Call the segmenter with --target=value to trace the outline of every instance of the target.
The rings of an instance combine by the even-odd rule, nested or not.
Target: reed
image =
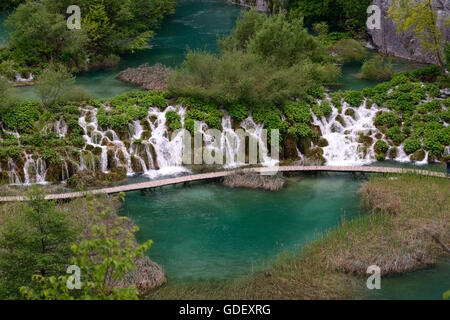
[[[235,280],[223,281],[171,282],[149,293],[147,299],[351,299],[364,297],[363,289],[365,285],[367,267],[374,264],[380,267],[383,275],[400,274],[435,264],[438,258],[449,255],[439,244],[435,243],[430,235],[425,229],[430,229],[437,233],[443,242],[450,243],[450,192],[448,180],[429,176],[423,176],[412,173],[392,176],[373,175],[360,189],[361,203],[368,213],[351,220],[343,220],[338,226],[322,234],[298,251],[280,253],[275,263],[270,267]]]

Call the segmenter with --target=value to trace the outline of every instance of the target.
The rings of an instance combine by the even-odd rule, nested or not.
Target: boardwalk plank
[[[127,185],[98,189],[81,192],[73,192],[47,195],[44,199],[51,200],[59,200],[84,197],[88,194],[116,194],[122,192],[127,192],[166,186],[180,183],[196,181],[207,180],[224,177],[227,175],[235,173],[237,170],[215,172],[185,176],[154,181],[145,182]],[[400,174],[409,173],[414,173],[438,177],[447,177],[444,173],[422,170],[398,168],[376,167],[339,166],[338,166],[284,166],[280,167],[273,167],[251,168],[245,169],[242,171],[249,172],[267,173],[274,172],[315,172],[319,171],[336,172],[354,172],[377,173],[396,173]],[[26,201],[25,196],[9,196],[7,197],[0,197],[0,202]]]

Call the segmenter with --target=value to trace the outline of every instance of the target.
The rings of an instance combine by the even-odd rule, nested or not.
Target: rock
[[[423,161],[425,157],[425,155],[426,155],[424,150],[423,149],[419,149],[412,154],[410,158],[413,161],[418,161],[416,162]]]
[[[382,54],[392,54],[398,57],[425,63],[437,63],[436,58],[431,54],[427,52],[423,52],[419,39],[414,39],[412,33],[403,33],[397,34],[396,26],[392,21],[387,18],[387,11],[392,4],[392,0],[374,0],[371,5],[377,5],[381,10],[381,29],[367,30],[374,44]],[[450,41],[450,32],[449,28],[443,28],[444,20],[450,18],[450,1],[446,0],[432,0],[432,5],[435,10],[437,10],[438,19],[437,24],[443,29],[443,37],[444,41]]]
[[[271,5],[271,1],[269,0],[226,0],[229,2],[243,7],[250,8],[256,8],[258,11],[263,12],[269,12],[272,10]]]
[[[117,76],[117,78],[125,82],[141,85],[144,89],[149,90],[167,90],[167,78],[173,71],[172,69],[165,66],[159,63],[158,63],[153,66],[143,65],[136,68],[129,68],[121,72]]]

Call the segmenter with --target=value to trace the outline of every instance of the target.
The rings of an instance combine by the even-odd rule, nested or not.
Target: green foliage
[[[75,78],[68,72],[67,68],[61,65],[51,64],[41,72],[37,79],[37,86],[36,91],[42,103],[47,106],[55,104],[59,102],[63,99],[65,95],[69,93],[74,87]]]
[[[189,96],[205,101],[213,101],[220,105],[228,107],[234,104],[240,104],[252,106],[261,105],[282,105],[293,97],[304,97],[309,90],[315,90],[325,84],[337,79],[340,74],[340,69],[332,64],[326,49],[315,37],[311,36],[303,26],[300,18],[289,18],[284,14],[277,14],[269,16],[257,13],[254,9],[243,13],[231,35],[218,41],[222,49],[219,55],[203,52],[188,52],[180,70],[171,75],[168,80],[168,88],[178,96]]]
[[[114,284],[123,280],[126,274],[136,268],[135,259],[143,256],[144,252],[148,250],[152,244],[151,240],[139,245],[135,244],[134,234],[138,231],[138,227],[128,227],[129,223],[127,217],[111,217],[111,208],[105,207],[99,214],[95,212],[99,206],[95,204],[96,199],[89,195],[86,200],[92,211],[94,222],[91,232],[92,238],[74,244],[70,247],[74,256],[71,260],[72,264],[78,266],[81,270],[81,290],[69,290],[67,284],[68,276],[44,275],[37,275],[32,278],[40,289],[35,289],[25,286],[21,288],[21,293],[26,299],[39,300],[71,300],[75,299],[86,300],[124,300],[138,300],[138,293],[136,285],[120,287]],[[97,222],[101,219],[109,219],[113,222],[106,225]],[[124,199],[124,194],[119,194],[120,198]]]
[[[28,1],[18,6],[8,19],[7,24],[12,31],[10,42],[10,48],[13,58],[16,63],[41,69],[47,63],[51,61],[57,62],[65,65],[73,72],[83,71],[92,66],[116,64],[119,59],[118,54],[129,51],[144,49],[154,34],[153,30],[157,28],[164,17],[173,12],[174,2],[170,0],[139,0],[135,1],[127,0],[123,1],[111,0],[79,0],[75,3],[80,7],[82,14],[81,30],[68,30],[66,23],[66,9],[74,3],[69,0],[60,1]],[[90,58],[90,62],[85,58]]]
[[[354,107],[359,107],[362,103],[364,98],[361,92],[359,91],[355,91],[349,90],[344,93],[344,101]]]
[[[303,101],[299,101],[297,102],[290,102],[284,105],[283,108],[284,114],[286,115],[287,119],[293,121],[298,122],[309,123],[312,119],[312,117],[309,105],[305,102]]]
[[[379,81],[388,80],[390,79],[394,72],[393,67],[392,61],[376,54],[375,56],[368,60],[364,62],[361,70],[362,72],[362,77],[366,79]]]
[[[387,142],[383,140],[379,140],[375,143],[374,148],[375,152],[378,154],[382,154],[384,155],[389,150],[389,146]],[[384,159],[384,156],[383,157]]]
[[[332,48],[333,52],[337,54],[336,60],[340,63],[348,63],[354,61],[360,61],[364,59],[368,54],[367,50],[362,42],[352,39],[341,39],[334,44]]]
[[[12,106],[14,107],[9,108],[0,114],[1,120],[8,128],[12,130],[16,130],[20,133],[33,133],[35,126],[35,122],[39,117],[39,113],[37,104],[32,102],[23,102]]]
[[[413,1],[393,0],[391,6],[388,11],[388,18],[394,22],[397,28],[397,32],[413,32],[414,38],[419,40],[423,51],[427,53],[431,53],[439,64],[441,66],[445,66],[445,60],[442,50],[444,43],[443,32],[440,25],[437,24],[437,13],[433,8],[431,0],[421,0]],[[445,25],[444,28],[450,24],[447,18],[444,22]]]
[[[404,151],[408,154],[410,154],[416,151],[422,147],[421,141],[418,138],[412,137],[406,140],[404,144]]]
[[[233,104],[228,110],[230,116],[240,121],[242,121],[249,116],[249,108],[244,105],[240,104]]]
[[[400,145],[402,141],[406,138],[406,135],[403,133],[402,132],[399,126],[394,126],[390,128],[389,128],[386,133],[387,137],[390,138],[395,145]]]
[[[394,126],[397,125],[401,124],[401,119],[393,112],[379,112],[376,116],[374,120],[374,122],[375,126],[380,127],[381,127],[385,126],[389,128]]]
[[[305,123],[297,123],[295,127],[297,135],[302,138],[312,136],[313,134],[313,132],[309,126]]]
[[[180,129],[181,129],[182,126],[181,121],[181,117],[174,111],[168,111],[165,115],[166,118],[169,123],[169,128],[173,131]]]
[[[335,1],[325,0],[289,0],[289,7],[292,11],[300,13],[304,15],[306,24],[311,26],[314,22],[321,21],[325,21],[329,24],[331,29],[347,30],[356,33],[357,31],[364,30],[367,17],[366,11],[371,2],[370,0],[356,1],[358,0],[339,0]]]
[[[33,189],[28,195],[31,201],[24,205],[2,215],[2,227],[0,231],[0,270],[0,283],[3,289],[3,293],[8,295],[2,298],[20,298],[19,287],[30,284],[31,277],[36,274],[44,277],[57,275],[63,273],[69,262],[72,254],[70,247],[79,232],[74,226],[67,213],[57,210],[53,202],[43,200],[44,196],[39,189]]]
[[[315,34],[319,36],[325,36],[327,35],[329,31],[329,27],[327,22],[321,22],[317,23],[314,23],[312,28]]]
[[[0,77],[0,98],[1,96],[0,103],[0,113],[4,110],[8,108],[15,103],[17,99],[14,95],[12,91],[12,88],[7,81],[7,80]]]
[[[342,106],[342,101],[343,93],[340,91],[336,91],[338,92],[331,92],[330,95],[331,101],[336,108],[340,109]]]
[[[325,116],[328,117],[332,114],[332,108],[328,100],[323,100],[320,105],[320,108]]]

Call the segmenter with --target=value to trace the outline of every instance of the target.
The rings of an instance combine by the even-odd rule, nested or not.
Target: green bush
[[[169,123],[169,128],[173,131],[177,130],[182,128],[181,119],[180,115],[179,115],[174,111],[167,111],[165,115],[166,119]]]
[[[363,96],[361,92],[360,91],[356,91],[351,90],[344,92],[344,101],[354,107],[358,107],[362,104],[363,100]]]
[[[228,110],[230,116],[240,121],[242,121],[248,117],[249,115],[249,108],[244,105],[240,104],[233,104]]]
[[[401,131],[400,127],[396,126],[392,126],[394,127],[389,128],[386,133],[387,137],[390,138],[395,145],[399,146],[406,137],[406,135]]]
[[[389,150],[389,146],[387,142],[383,140],[379,140],[375,143],[374,148],[374,149],[377,154],[384,154]]]
[[[320,107],[323,113],[326,117],[329,117],[332,113],[332,108],[330,104],[327,100],[323,100],[321,103]]]
[[[299,102],[290,102],[284,105],[283,108],[284,114],[286,115],[287,119],[292,121],[299,122],[309,123],[312,119],[310,108],[306,102],[302,101],[297,101]]]
[[[416,151],[422,147],[421,141],[417,138],[411,137],[406,140],[404,144],[404,151],[408,154],[410,154]]]
[[[401,119],[393,112],[379,112],[376,116],[374,122],[374,123],[376,127],[380,127],[385,126],[389,128],[394,126],[397,125],[401,124]]]
[[[362,72],[362,77],[365,79],[375,80],[378,81],[389,80],[394,73],[393,68],[392,62],[389,60],[386,61],[382,56],[377,55],[370,59],[364,62],[361,70]]]

